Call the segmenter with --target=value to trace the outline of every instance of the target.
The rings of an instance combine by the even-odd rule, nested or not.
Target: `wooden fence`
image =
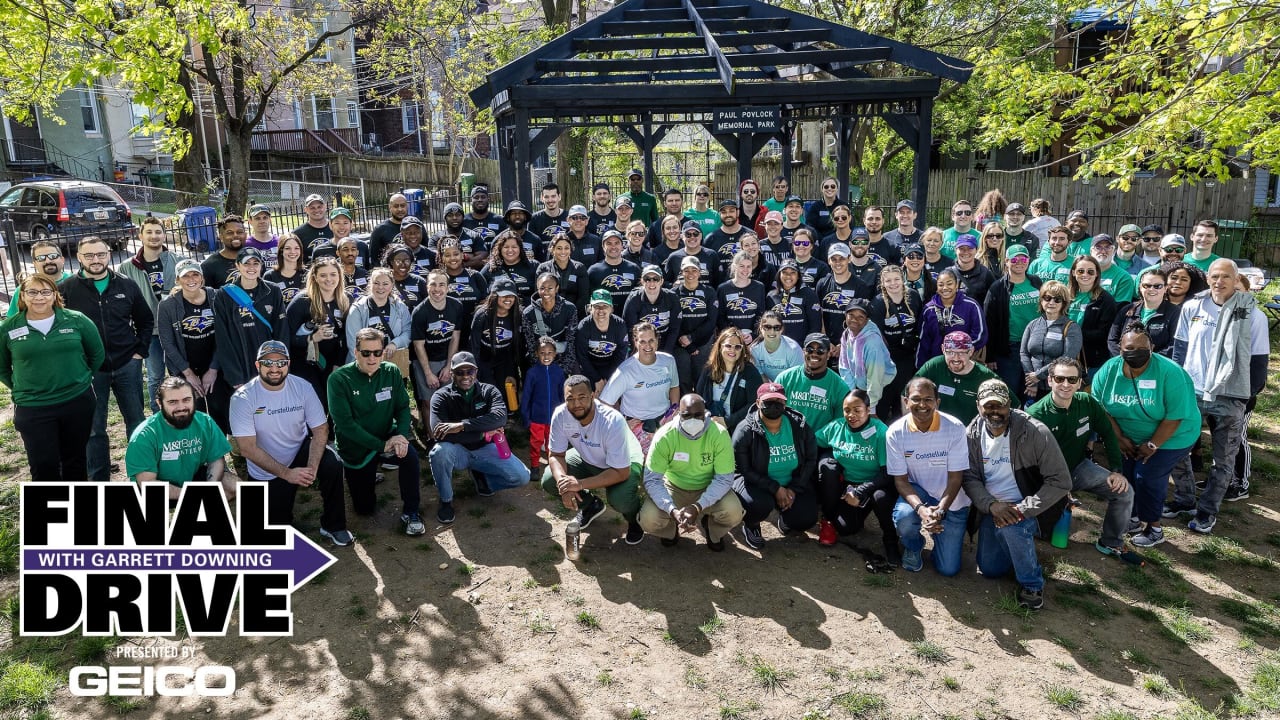
[[[293,170],[301,164],[312,166],[322,162],[327,168],[327,182],[344,185],[364,185],[366,198],[371,202],[382,199],[403,188],[421,188],[429,192],[440,189],[457,187],[460,174],[465,172],[474,174],[477,181],[489,183],[496,190],[499,183],[499,170],[497,161],[488,159],[466,158],[461,164],[456,157],[451,164],[447,158],[408,156],[386,157],[349,155],[345,154],[299,156],[287,154],[272,153],[265,156],[265,167],[257,162],[257,168],[269,171],[282,171]]]

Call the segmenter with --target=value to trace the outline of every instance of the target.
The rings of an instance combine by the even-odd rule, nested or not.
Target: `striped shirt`
[[[911,414],[901,417],[889,426],[886,436],[886,469],[890,476],[906,475],[908,479],[936,499],[941,499],[946,489],[949,472],[962,471],[969,469],[968,447],[964,426],[955,417],[936,411],[932,426],[924,430],[917,429]],[[949,509],[959,509],[971,505],[965,491],[959,490]]]

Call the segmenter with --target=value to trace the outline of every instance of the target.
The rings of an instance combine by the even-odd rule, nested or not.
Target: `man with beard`
[[[462,221],[462,227],[472,231],[480,241],[469,248],[464,244],[465,266],[478,270],[484,267],[488,257],[488,250],[493,238],[507,226],[503,220],[489,211],[489,188],[485,185],[476,185],[470,194],[472,210]]]
[[[318,487],[323,505],[320,521],[320,534],[338,546],[349,546],[355,539],[346,528],[345,502],[342,495],[343,467],[333,450],[327,446],[329,435],[327,419],[319,398],[309,382],[289,375],[289,352],[286,343],[267,341],[257,351],[257,377],[239,389],[231,399],[231,432],[248,464],[249,480],[268,483],[268,520],[275,525],[292,524],[294,503],[298,487]]]
[[[399,192],[390,196],[388,203],[389,218],[373,229],[369,241],[369,251],[374,263],[380,263],[385,247],[389,244],[401,233],[401,223],[408,215],[408,202],[405,196]]]
[[[71,276],[71,272],[65,270],[66,258],[62,253],[57,242],[50,240],[39,240],[31,246],[32,263],[36,273],[45,275],[53,279],[55,284]],[[18,304],[20,293],[14,291],[6,316],[11,317],[19,312]]]
[[[826,334],[814,332],[807,336],[804,343],[804,365],[783,370],[774,381],[786,391],[786,405],[802,414],[810,427],[824,427],[832,420],[843,415],[843,399],[850,393],[848,386],[836,371],[828,368],[828,360],[832,346]]]
[[[730,199],[722,200],[719,206],[721,221],[721,227],[706,237],[703,244],[708,248],[718,254],[721,266],[727,266],[739,248],[738,243],[742,235],[750,230],[740,222],[740,211],[736,200]]]
[[[920,243],[923,231],[915,225],[917,214],[916,205],[914,201],[904,199],[897,203],[895,213],[897,225],[894,229],[884,233],[883,239],[901,254],[901,248],[907,245]]]
[[[565,224],[565,211],[561,204],[562,199],[559,187],[554,183],[548,183],[541,188],[540,199],[543,208],[533,214],[529,224],[529,229],[540,237],[541,241],[546,244],[555,233],[548,232],[549,228],[559,227]]]
[[[164,248],[166,234],[159,219],[149,216],[144,219],[140,228],[140,248],[135,256],[117,265],[117,271],[134,282],[143,291],[143,295],[153,315],[157,314],[159,302],[170,294],[176,283],[176,258]],[[165,358],[157,330],[153,333],[146,362],[148,401],[152,413],[158,412],[157,397],[158,386],[165,375]]]
[[[717,287],[721,281],[722,274],[718,255],[714,251],[703,244],[701,226],[695,221],[689,220],[684,223],[682,230],[683,247],[667,255],[663,262],[664,274],[664,282],[669,285],[675,285],[680,277],[685,258],[692,257],[698,260],[702,282],[713,288]]]
[[[104,483],[110,479],[109,441],[107,436],[108,390],[114,394],[125,423],[127,435],[131,435],[143,421],[142,394],[142,364],[149,351],[154,325],[154,317],[137,283],[109,269],[110,248],[103,239],[88,235],[79,242],[77,254],[81,270],[59,283],[58,287],[67,308],[81,312],[94,322],[105,348],[106,356],[101,366],[94,369],[92,384],[97,401],[93,425],[86,450],[86,457],[89,480]]]
[[[606,231],[617,227],[617,215],[613,205],[613,199],[611,190],[607,183],[601,182],[593,186],[592,202],[593,204],[588,215],[587,230],[591,233],[602,237]]]
[[[210,255],[200,264],[207,288],[217,289],[228,283],[235,282],[236,276],[235,264],[239,253],[245,246],[247,235],[243,219],[237,215],[226,215],[217,224],[220,247],[219,252]],[[303,241],[304,254],[309,246],[306,241]],[[328,231],[328,222],[326,217],[325,226]],[[324,201],[320,199],[321,207]]]
[[[152,415],[131,434],[125,456],[126,472],[134,482],[165,482],[169,484],[169,498],[176,501],[185,482],[221,482],[229,499],[235,495],[235,475],[225,472],[224,455],[230,451],[229,443],[212,419],[206,413],[195,410],[194,391],[183,377],[168,377],[161,384],[159,390],[160,412]]]
[[[644,191],[642,171],[633,168],[628,175],[629,191],[619,197],[628,197],[632,202],[634,210],[633,219],[640,220],[648,226],[659,218],[657,199],[651,194]]]
[[[942,344],[942,356],[930,358],[916,371],[916,377],[929,379],[936,387],[938,394],[938,408],[963,423],[968,424],[977,414],[976,406],[978,389],[986,380],[999,379],[997,375],[984,364],[973,361],[974,340],[964,331],[954,331],[946,335]]]
[[[539,263],[546,259],[543,242],[536,234],[529,230],[528,226],[531,216],[526,206],[520,200],[513,200],[508,205],[503,217],[508,229],[517,234],[527,257],[534,263]]]
[[[464,208],[458,203],[448,203],[444,209],[445,230],[430,237],[429,248],[433,253],[438,253],[440,240],[446,237],[457,238],[464,257],[464,265],[473,269],[480,269],[485,264],[482,259],[478,264],[469,261],[479,251],[487,257],[484,241],[479,233],[464,226]],[[402,227],[401,236],[404,243],[404,228]]]
[[[662,225],[667,216],[675,216],[683,226],[684,221],[683,196],[680,190],[673,187],[666,190],[663,194],[663,215],[648,227],[646,239],[646,246],[655,247],[663,241]]]
[[[1028,274],[1037,276],[1043,281],[1055,280],[1068,285],[1070,278],[1070,270],[1075,258],[1068,254],[1069,242],[1069,230],[1063,226],[1056,226],[1048,231],[1047,248],[1049,252],[1042,252],[1031,264],[1028,270]]]
[[[640,266],[622,258],[623,246],[623,237],[617,230],[611,229],[606,232],[602,242],[604,256],[603,260],[589,267],[587,273],[589,290],[604,289],[610,293],[615,307],[623,306],[632,290],[640,286]]]
[[[304,200],[304,209],[307,221],[294,230],[294,234],[298,237],[304,250],[304,257],[309,262],[311,258],[311,250],[313,246],[327,240],[332,240],[334,236],[333,232],[329,225],[328,210],[326,200],[320,194],[311,194]],[[206,270],[205,275],[207,284],[212,278]]]
[[[883,257],[869,252],[872,241],[868,236],[868,231],[862,228],[857,228],[852,233],[850,240],[850,254],[848,269],[856,286],[857,297],[868,300],[878,294],[880,270],[886,265]]]
[[[739,218],[742,225],[753,232],[766,209],[759,201],[759,187],[754,179],[749,178],[740,182],[739,189]]]
[[[1092,247],[1092,238],[1088,231],[1089,218],[1085,211],[1075,210],[1068,215],[1065,225],[1069,232],[1070,245],[1067,253],[1073,257],[1089,255]]]
[[[888,240],[883,230],[885,222],[883,209],[876,206],[868,206],[864,212],[864,227],[868,239],[870,252],[881,259],[885,264],[901,265],[901,256],[899,247]]]
[[[968,469],[963,472],[963,488],[978,516],[977,567],[984,577],[995,578],[1013,573],[1019,586],[1017,597],[1020,606],[1033,611],[1043,608],[1044,575],[1037,557],[1035,543],[1037,535],[1048,536],[1063,510],[1072,485],[1070,470],[1050,429],[1021,410],[1012,410],[1010,390],[1002,380],[994,379],[983,382],[977,393],[977,416],[967,425]]]

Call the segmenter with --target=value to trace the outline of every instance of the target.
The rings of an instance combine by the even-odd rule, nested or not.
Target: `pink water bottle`
[[[504,431],[500,430],[494,430],[486,433],[485,437],[495,445],[499,458],[505,460],[511,457],[512,453]]]

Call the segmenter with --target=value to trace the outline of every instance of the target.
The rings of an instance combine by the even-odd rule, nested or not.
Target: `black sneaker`
[[[902,555],[898,539],[895,537],[891,539],[886,538],[883,543],[887,563],[895,567],[900,567],[902,562]]]
[[[1193,514],[1196,510],[1195,505],[1186,505],[1175,503],[1169,503],[1164,509],[1162,513],[1162,518],[1167,519],[1174,519],[1184,515]]]
[[[455,519],[455,513],[451,502],[441,502],[440,508],[438,509],[436,517],[438,522],[444,525],[448,525],[453,523]]]
[[[763,537],[759,524],[750,524],[744,523],[742,532],[744,541],[748,547],[757,550],[761,550],[764,546],[766,541]]]
[[[1019,606],[1036,612],[1044,607],[1043,590],[1031,590],[1025,587],[1019,589],[1018,596],[1018,602]]]
[[[1226,491],[1222,500],[1232,502],[1250,498],[1249,486],[1240,484],[1232,483]]]
[[[602,514],[606,508],[605,502],[592,494],[589,501],[580,502],[578,512],[576,518],[579,523],[580,529],[585,530],[595,518]]]
[[[705,515],[701,519],[700,526],[703,536],[706,541],[708,549],[714,552],[721,552],[725,550],[725,542],[723,536],[718,540],[714,541],[710,540],[709,521],[709,517]]]
[[[628,522],[628,527],[623,540],[629,545],[638,545],[644,538],[645,533],[639,524],[634,519]]]
[[[477,494],[481,497],[490,497],[494,495],[494,492],[491,488],[487,480],[482,473],[477,472],[473,470],[472,473],[474,484]]]

